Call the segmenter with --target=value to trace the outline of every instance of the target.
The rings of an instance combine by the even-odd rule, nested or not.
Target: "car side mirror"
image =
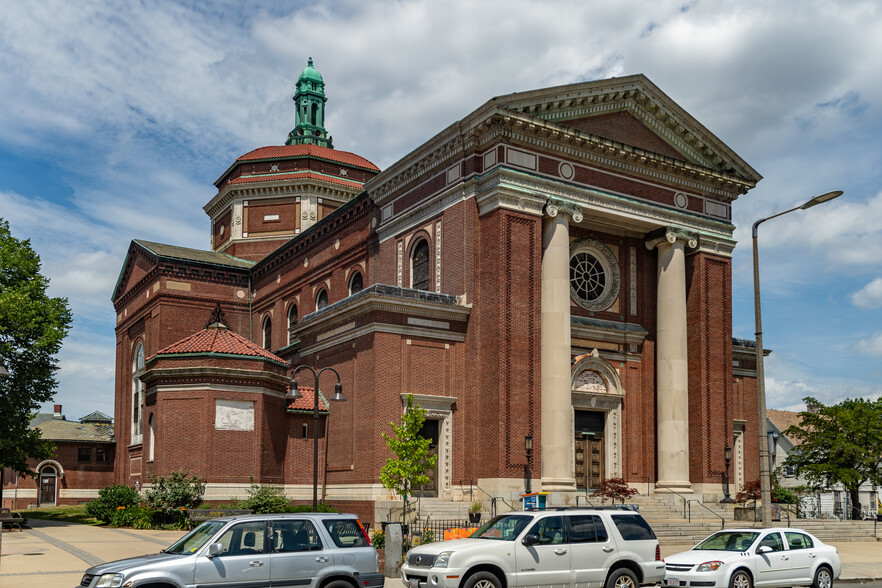
[[[759,554],[763,554],[772,552],[772,548],[766,545],[762,545],[757,548],[756,553]]]
[[[208,557],[210,558],[220,554],[223,551],[223,547],[221,543],[211,543],[208,548]]]
[[[534,545],[538,544],[540,540],[539,536],[535,534],[527,534],[522,540],[522,544],[528,547]]]

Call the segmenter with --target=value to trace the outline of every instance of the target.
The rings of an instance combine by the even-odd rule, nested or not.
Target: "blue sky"
[[[55,399],[72,419],[97,409],[112,414],[115,342],[111,291],[132,237],[207,249],[210,228],[202,207],[214,194],[212,183],[237,156],[259,146],[282,144],[295,119],[291,99],[295,80],[311,55],[327,82],[327,126],[337,148],[361,154],[383,168],[495,95],[581,81],[642,72],[764,176],[758,187],[735,203],[734,336],[754,338],[750,228],[753,222],[836,188],[846,192],[839,200],[764,223],[760,229],[764,344],[774,351],[766,363],[769,408],[800,410],[805,395],[831,404],[847,397],[878,397],[882,391],[882,56],[882,10],[878,2],[797,0],[678,1],[498,1],[164,2],[0,2],[0,216],[8,220],[15,237],[28,238],[41,256],[52,294],[69,298],[76,322],[60,356],[59,388]]]

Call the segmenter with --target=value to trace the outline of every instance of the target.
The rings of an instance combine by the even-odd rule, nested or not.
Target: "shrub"
[[[154,522],[165,528],[182,528],[186,522],[186,509],[196,507],[201,503],[205,488],[205,480],[193,474],[189,476],[183,469],[170,474],[167,478],[160,476],[150,476],[151,486],[146,492],[146,506],[155,511]]]
[[[153,518],[153,511],[139,505],[132,505],[127,507],[123,506],[117,507],[112,516],[110,522],[110,526],[117,527],[130,527],[138,529],[150,529],[154,527]]]
[[[382,529],[375,529],[370,536],[372,545],[377,549],[383,549],[385,545],[385,535]]]
[[[741,504],[748,502],[761,500],[761,484],[759,479],[754,481],[745,483],[742,487],[742,491],[736,493],[735,502]],[[771,498],[773,503],[778,503],[797,504],[799,501],[797,495],[788,489],[779,486],[777,478],[773,476],[771,481],[772,485],[771,492]]]
[[[272,486],[265,486],[252,483],[248,491],[248,498],[242,501],[238,504],[238,508],[247,509],[251,510],[254,514],[275,513],[280,513],[287,512],[290,505],[288,499],[284,497],[278,489]]]
[[[614,504],[617,499],[624,504],[624,500],[639,493],[636,489],[629,487],[627,483],[621,478],[609,478],[602,481],[595,490],[594,494],[603,497],[604,501],[607,498],[611,499]]]
[[[428,529],[424,529],[421,539],[421,544],[426,544],[435,542],[434,534],[433,530],[426,528]]]
[[[86,511],[88,515],[101,521],[105,524],[109,524],[115,515],[116,511],[119,507],[129,507],[138,503],[140,498],[138,493],[134,488],[123,485],[108,486],[100,490],[98,498],[89,502],[86,506]]]
[[[309,512],[313,512],[312,504],[304,504],[302,505],[288,505],[284,512],[294,513]],[[316,512],[325,513],[339,513],[337,510],[325,503],[321,502],[317,504]]]

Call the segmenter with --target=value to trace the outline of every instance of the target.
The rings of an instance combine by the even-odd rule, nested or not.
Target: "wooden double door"
[[[589,411],[575,410],[575,437],[574,468],[577,488],[586,490],[596,488],[605,477],[605,464],[604,429],[606,413],[597,411]]]

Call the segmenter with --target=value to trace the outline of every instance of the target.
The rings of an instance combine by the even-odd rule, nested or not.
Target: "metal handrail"
[[[693,499],[689,499],[677,492],[672,488],[658,482],[656,482],[656,487],[664,488],[671,493],[676,495],[684,501],[683,511],[683,515],[691,524],[691,507],[693,502],[697,504],[721,520],[721,528],[725,529],[725,518],[710,509],[698,500]]]
[[[494,497],[472,481],[470,485],[470,489],[475,488],[484,494],[490,499],[491,503],[491,511],[490,515],[492,519],[492,517],[496,516],[496,507],[497,501],[503,502],[512,511],[517,510],[501,496]],[[473,494],[470,493],[470,494],[473,499]]]

